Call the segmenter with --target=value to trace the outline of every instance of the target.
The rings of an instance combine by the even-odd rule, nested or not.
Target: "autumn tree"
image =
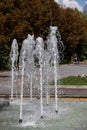
[[[11,31],[11,29],[9,25],[11,23],[7,22],[7,19],[9,19],[9,14],[10,14],[12,9],[14,8],[13,3],[13,1],[11,0],[8,1],[4,0],[2,1],[0,1],[0,68],[6,69],[8,65],[9,53],[10,49],[10,45],[9,44],[11,39],[10,35]]]
[[[49,32],[49,29],[50,25],[55,26],[57,26],[61,35],[65,48],[65,58],[68,60],[70,60],[72,54],[75,53],[82,54],[86,54],[86,49],[85,51],[84,49],[86,44],[87,36],[86,38],[87,32],[87,20],[86,16],[81,13],[79,13],[79,11],[67,8],[67,9],[60,8],[60,6],[53,1],[55,0],[0,0],[0,68],[2,68],[4,69],[8,67],[9,60],[9,56],[11,44],[13,39],[16,38],[18,42],[20,48],[23,41],[27,36],[29,34],[34,34],[35,36],[35,38],[39,36],[43,37],[45,41]],[[80,48],[79,50],[82,50],[82,47],[85,52],[81,51],[79,51],[78,52],[78,48]]]
[[[78,15],[76,11],[68,8],[66,9],[62,9],[60,19],[59,17],[59,21],[58,23],[60,32],[62,36],[62,38],[65,48],[65,55],[66,53],[65,58],[66,56],[67,60],[70,60],[72,55],[74,55],[72,54],[77,52],[75,52],[78,45],[81,44],[82,44],[83,41],[85,37],[85,32],[84,34],[85,30],[85,26],[84,19]]]
[[[17,40],[19,45],[21,46],[22,41],[27,37],[28,33],[37,35],[39,32],[39,28],[40,28],[42,23],[41,12],[41,4],[40,0],[34,0],[36,1],[30,0],[2,0],[4,1],[0,1],[0,53],[0,68],[4,68],[3,66],[5,66],[6,69],[7,64],[8,64],[10,49],[12,41],[15,37]]]

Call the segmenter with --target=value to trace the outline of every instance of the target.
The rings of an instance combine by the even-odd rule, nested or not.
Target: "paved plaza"
[[[87,64],[67,64],[65,65],[60,65],[59,68],[59,72],[60,78],[69,76],[78,75],[83,75],[83,74],[87,75]],[[61,86],[63,87],[59,88],[59,96],[66,97],[74,96],[75,97],[87,97],[87,86],[82,86],[82,89],[80,85],[80,89],[78,86],[78,88],[74,86],[75,87],[71,86]],[[8,94],[10,95],[11,91],[11,72],[4,72],[0,73],[0,96],[2,96]],[[21,79],[19,78],[21,77],[17,78],[14,87],[15,85],[14,95],[17,96],[15,95],[20,95],[20,85]],[[24,95],[28,95],[29,97],[29,84],[28,84],[24,86]],[[53,95],[54,97],[54,89],[51,88],[50,95]],[[37,89],[33,92],[36,92],[37,94]]]
[[[59,71],[60,73],[60,77],[74,76],[78,75],[87,74],[87,64],[72,64],[66,65],[68,64],[64,65],[60,65]]]

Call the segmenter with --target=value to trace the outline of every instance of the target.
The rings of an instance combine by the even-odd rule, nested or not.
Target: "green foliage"
[[[70,77],[65,77],[61,79],[60,80],[60,85],[78,85],[76,86],[81,85],[87,85],[87,77],[73,76],[68,76]],[[49,83],[51,84],[49,85],[54,85],[54,81],[53,81]],[[58,83],[59,85],[59,80]]]
[[[75,76],[71,76],[69,77],[63,78],[60,80],[60,84],[63,85],[87,85],[87,77],[83,77]]]
[[[8,45],[6,44],[1,46],[0,45],[0,50],[3,50],[1,51],[0,52],[0,70],[4,70],[9,69],[9,55],[8,55],[10,51]]]
[[[87,33],[86,35],[82,45],[81,54],[81,59],[83,60],[87,59]]]

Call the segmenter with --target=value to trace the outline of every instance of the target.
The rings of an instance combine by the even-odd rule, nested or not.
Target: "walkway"
[[[72,64],[68,65],[60,65],[59,70],[59,72],[60,78],[72,75],[78,75],[87,74],[87,64],[81,64],[75,65],[77,64]],[[79,87],[77,88],[68,86],[66,87],[67,86],[62,86],[58,92],[58,95],[61,97],[87,97],[87,86],[81,86],[79,89]],[[11,79],[10,72],[2,72],[4,73],[0,73],[0,95],[2,96],[8,94],[10,95],[11,83]],[[14,87],[14,92],[15,96],[19,95],[20,93],[20,77],[19,77],[16,82],[15,89]],[[29,84],[25,86],[24,91],[24,95],[28,95],[29,97]],[[50,93],[51,96],[54,95],[54,87],[53,90],[51,86]],[[35,92],[36,94],[37,90],[36,88],[34,92]]]

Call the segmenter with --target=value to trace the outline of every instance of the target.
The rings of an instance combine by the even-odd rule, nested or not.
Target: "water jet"
[[[34,90],[38,91],[39,95],[38,96],[40,99],[40,117],[43,118],[44,112],[44,103],[43,96],[46,96],[46,101],[47,107],[49,104],[49,97],[50,99],[49,90],[49,86],[50,76],[54,79],[55,85],[55,112],[58,113],[58,89],[56,88],[60,87],[57,85],[57,81],[59,80],[59,61],[60,57],[59,59],[58,43],[59,44],[62,44],[60,35],[56,26],[50,26],[50,31],[46,41],[47,47],[47,49],[44,49],[44,42],[45,42],[42,37],[37,37],[35,41],[34,36],[35,35],[32,35],[28,34],[28,37],[23,41],[20,53],[19,60],[19,71],[21,76],[20,89],[20,114],[19,123],[22,123],[23,113],[23,101],[25,85],[28,83],[25,83],[25,78],[27,77],[29,85],[28,88],[30,92],[30,102],[33,102],[33,98]],[[14,39],[12,44],[10,56],[12,59],[12,83],[11,96],[11,100],[13,100],[13,95],[14,77],[14,71],[15,61],[17,67],[18,53],[18,48],[17,41]],[[38,62],[34,64],[35,58],[39,59],[38,60]],[[59,49],[61,52],[64,50]],[[38,65],[39,67],[37,68],[36,66]],[[59,45],[61,46],[63,45]],[[33,83],[34,81],[34,85]]]

